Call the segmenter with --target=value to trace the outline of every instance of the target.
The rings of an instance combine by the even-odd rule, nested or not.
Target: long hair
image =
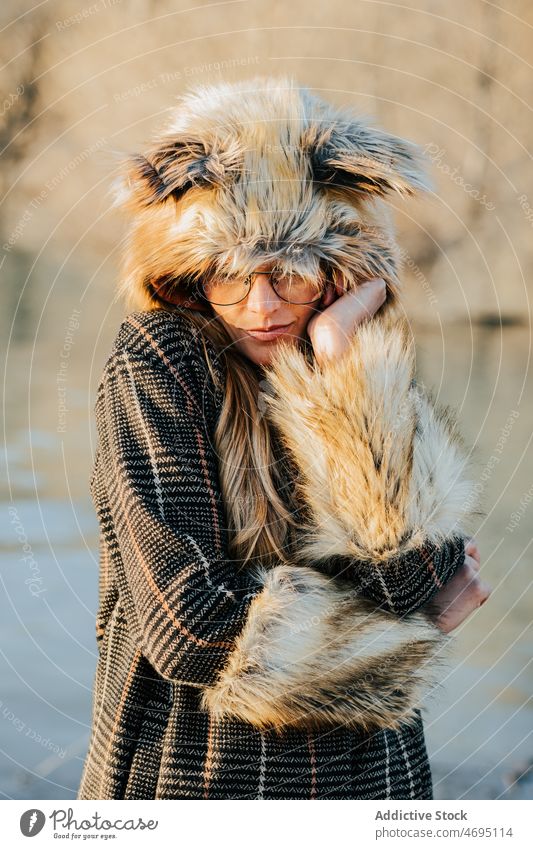
[[[186,309],[182,311],[200,333],[204,354],[213,379],[217,384],[218,376],[206,338],[210,340],[218,358],[224,362],[225,382],[222,405],[213,437],[218,458],[221,489],[226,512],[229,553],[241,569],[252,559],[268,566],[281,562],[288,562],[299,523],[297,518],[303,505],[297,504],[293,484],[294,471],[291,460],[277,434],[273,425],[263,413],[260,396],[263,389],[260,373],[247,357],[237,350],[229,333],[221,322],[195,310]],[[302,349],[310,356],[310,346],[303,342]]]

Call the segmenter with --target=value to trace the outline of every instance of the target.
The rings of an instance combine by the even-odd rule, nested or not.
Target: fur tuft
[[[270,570],[256,569],[256,576],[264,588],[252,601],[246,622],[227,664],[216,684],[202,691],[202,706],[214,719],[237,718],[260,728],[282,731],[287,727],[308,728],[343,725],[365,732],[408,724],[416,719],[415,710],[436,685],[440,672],[437,654],[450,639],[419,612],[403,618],[376,609],[374,604],[359,596],[351,587],[304,566],[280,565]]]
[[[197,86],[184,94],[161,130],[142,153],[127,156],[120,165],[115,185],[115,202],[131,219],[122,260],[121,289],[133,309],[159,305],[158,284],[161,279],[175,281],[174,289],[184,281],[210,274],[247,274],[269,260],[284,270],[316,278],[324,264],[342,279],[347,291],[365,279],[381,275],[389,285],[385,310],[392,306],[398,294],[400,258],[387,196],[392,192],[408,195],[430,187],[421,152],[415,144],[370,126],[370,118],[326,103],[290,77],[257,77],[246,81]]]
[[[451,413],[434,405],[425,391],[415,383],[415,347],[406,322],[394,323],[378,316],[360,325],[343,356],[321,367],[309,363],[296,347],[279,346],[265,376],[272,391],[264,394],[267,411],[296,462],[300,476],[298,486],[302,500],[308,505],[311,518],[298,553],[306,562],[316,562],[336,555],[381,563],[430,542],[441,543],[457,535],[471,535],[479,513],[477,492],[467,473],[467,457]]]

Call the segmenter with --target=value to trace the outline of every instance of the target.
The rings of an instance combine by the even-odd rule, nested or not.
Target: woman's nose
[[[249,309],[254,312],[267,312],[275,310],[278,307],[281,300],[271,285],[269,275],[258,273],[254,278],[246,300],[246,304]]]

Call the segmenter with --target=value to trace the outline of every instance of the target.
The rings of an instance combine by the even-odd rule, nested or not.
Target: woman
[[[414,351],[398,307],[398,251],[384,198],[393,190],[407,195],[427,185],[416,147],[367,125],[365,119],[334,109],[288,79],[258,78],[246,82],[200,87],[183,96],[168,125],[144,154],[129,157],[114,189],[117,200],[132,217],[122,267],[122,289],[134,308],[122,324],[102,376],[95,409],[100,439],[90,486],[101,526],[98,650],[91,737],[78,799],[287,799],[432,798],[431,774],[424,739],[421,704],[442,677],[442,652],[450,631],[489,595],[479,578],[479,550],[470,535],[477,513],[473,487],[464,475],[464,454],[449,411],[438,410],[414,379]]]

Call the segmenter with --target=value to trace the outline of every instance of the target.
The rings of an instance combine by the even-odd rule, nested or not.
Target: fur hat
[[[371,119],[350,109],[334,107],[288,77],[257,77],[243,81],[195,86],[182,95],[164,127],[143,152],[124,156],[113,184],[114,203],[132,217],[124,242],[119,289],[134,309],[148,309],[171,302],[195,307],[194,284],[206,275],[231,276],[249,273],[269,261],[282,270],[321,280],[327,272],[349,290],[370,277],[384,277],[388,287],[387,307],[397,301],[400,256],[387,197],[396,192],[405,197],[431,187],[421,149],[413,143],[370,126]]]

